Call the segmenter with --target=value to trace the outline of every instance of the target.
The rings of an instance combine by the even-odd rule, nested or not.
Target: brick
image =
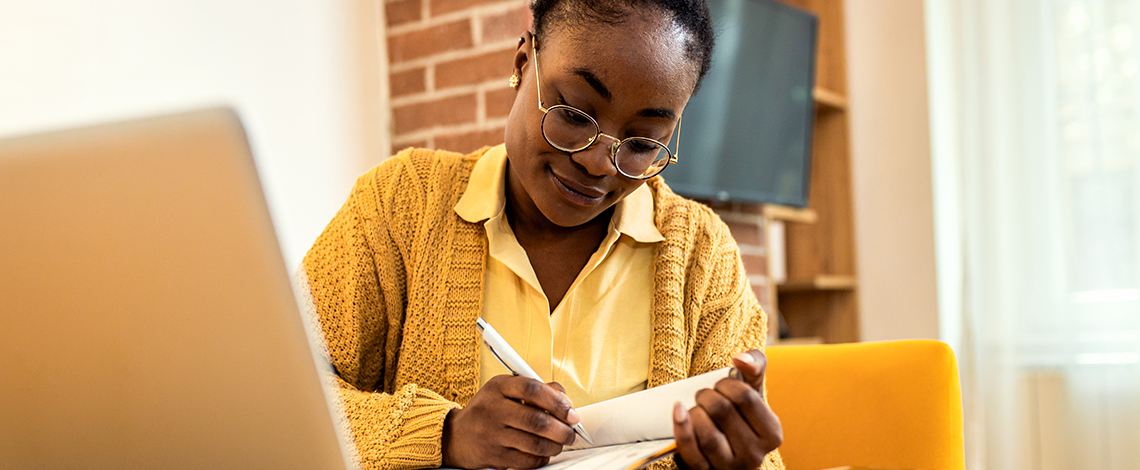
[[[494,3],[499,3],[503,0],[430,0],[430,13],[433,17],[452,12],[468,9],[477,6]]]
[[[503,143],[504,139],[504,128],[500,127],[494,129],[469,132],[457,134],[435,136],[435,148],[464,153],[468,153],[485,146],[491,146]]]
[[[481,42],[486,43],[521,37],[523,33],[529,30],[531,23],[531,12],[528,7],[524,6],[500,14],[488,15],[481,20],[482,32]]]
[[[488,90],[485,95],[485,117],[489,119],[494,119],[508,116],[512,108],[518,92],[510,88],[501,88],[503,89]]]
[[[416,139],[414,140],[400,141],[393,144],[393,149],[397,151],[402,150],[408,148],[427,148],[428,146],[427,141],[423,139]]]
[[[389,36],[388,43],[389,61],[393,64],[409,60],[420,58],[447,51],[469,48],[473,45],[471,22],[470,18],[460,20],[422,29]]]
[[[397,72],[390,74],[390,96],[397,97],[422,92],[426,90],[425,68],[421,67],[401,72]]]
[[[479,83],[494,79],[501,79],[503,83],[507,83],[512,71],[512,63],[515,53],[515,49],[508,49],[454,60],[437,64],[435,70],[435,89],[444,89],[450,87]]]
[[[762,256],[746,254],[742,254],[741,256],[747,275],[767,275],[767,261],[766,257]]]
[[[763,245],[763,240],[760,227],[755,224],[749,224],[730,221],[725,221],[730,230],[731,234],[738,244]]]
[[[422,16],[422,0],[397,0],[386,2],[385,7],[386,22],[388,26],[395,26],[421,20]]]
[[[763,307],[767,310],[771,306],[770,302],[769,293],[768,289],[766,285],[752,285],[751,287],[758,300]],[[765,312],[770,316],[775,315],[775,312],[771,311]]]
[[[394,134],[399,135],[415,130],[424,129],[439,125],[453,125],[474,122],[476,118],[476,98],[475,93],[401,106],[393,108]]]

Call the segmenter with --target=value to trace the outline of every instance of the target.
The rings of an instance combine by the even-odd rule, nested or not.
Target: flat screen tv
[[[667,183],[678,193],[695,199],[780,204],[801,207],[807,207],[811,164],[811,149],[814,108],[813,95],[818,20],[814,15],[776,1],[766,0],[708,0],[717,36],[711,68],[700,89],[690,100],[683,115],[677,164],[662,174]]]

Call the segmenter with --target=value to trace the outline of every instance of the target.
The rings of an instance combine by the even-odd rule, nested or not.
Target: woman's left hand
[[[756,469],[760,467],[765,456],[782,444],[782,427],[778,418],[764,400],[762,386],[766,365],[766,358],[760,350],[750,350],[734,356],[733,361],[745,380],[726,378],[717,382],[714,388],[699,391],[696,396],[697,405],[689,411],[679,404],[675,405],[673,416],[677,452],[675,458],[679,467],[700,470]]]

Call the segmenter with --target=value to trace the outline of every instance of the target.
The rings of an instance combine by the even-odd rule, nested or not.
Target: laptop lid
[[[210,110],[0,141],[0,450],[0,468],[171,469],[191,468],[344,469],[345,459],[279,248],[242,126],[231,110]]]

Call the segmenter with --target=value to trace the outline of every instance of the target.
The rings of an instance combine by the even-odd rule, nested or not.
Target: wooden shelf
[[[769,249],[769,272],[780,274],[786,281],[777,285],[772,283],[767,284],[768,308],[779,314],[792,338],[835,343],[859,341],[858,283],[854,237],[851,173],[847,63],[844,27],[844,5],[850,3],[837,0],[779,0],[810,12],[818,18],[815,82],[812,93],[815,108],[809,191],[810,210],[764,206],[762,213],[771,223],[769,237],[782,239],[784,244]]]
[[[813,209],[807,208],[798,208],[787,206],[772,204],[765,204],[763,207],[763,216],[768,219],[781,220],[788,222],[803,223],[815,223],[818,219],[818,215]]]
[[[776,286],[779,292],[835,291],[845,291],[854,290],[857,286],[857,282],[855,276],[843,275],[818,275],[810,279],[803,279],[789,280]]]
[[[839,93],[816,86],[813,90],[813,98],[816,104],[825,109],[838,110],[846,110],[848,106],[848,102],[847,97]]]

